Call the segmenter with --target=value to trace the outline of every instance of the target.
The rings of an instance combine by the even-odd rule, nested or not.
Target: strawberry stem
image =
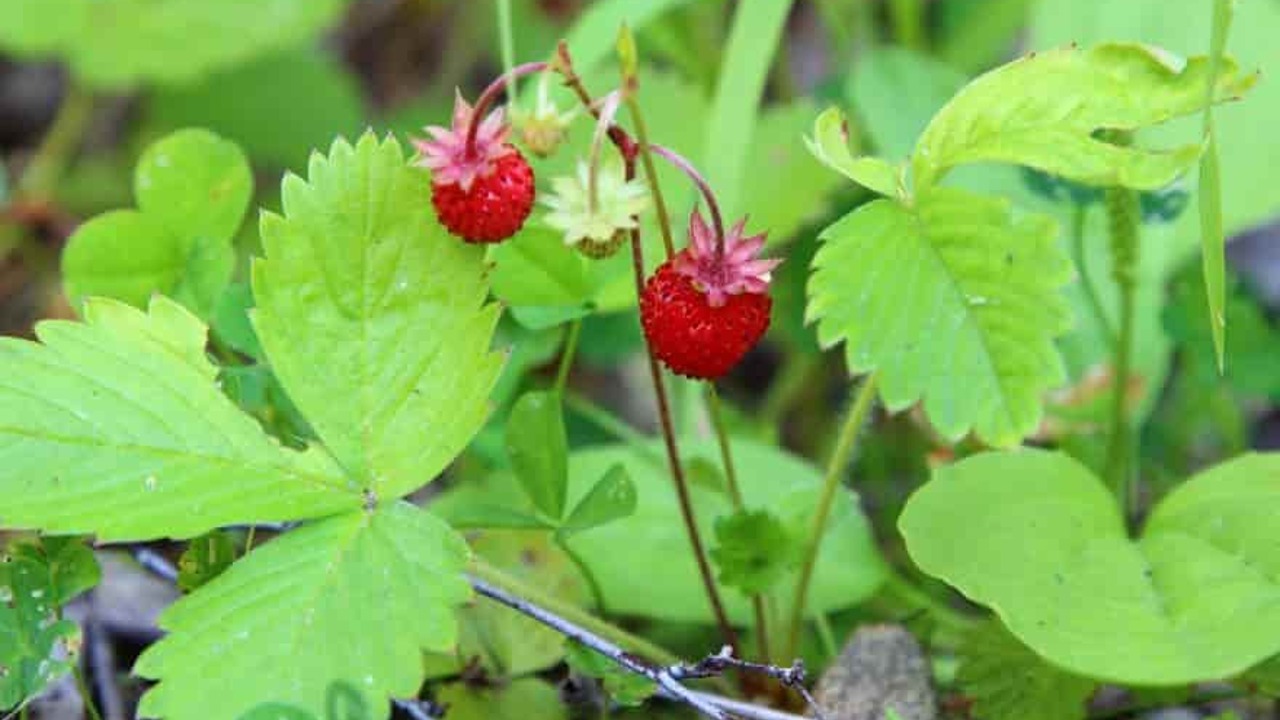
[[[716,248],[717,258],[723,258],[725,245],[725,234],[722,217],[717,200],[708,183],[705,179],[688,160],[669,148],[656,144],[652,144],[651,148],[654,153],[664,158],[687,175],[697,187],[707,202],[712,221],[717,243]]]
[[[669,465],[682,517],[706,594],[721,634],[726,644],[736,649],[740,648],[737,633],[729,622],[701,539],[676,441],[669,403],[660,367],[651,347],[646,341],[646,347],[651,376],[655,391],[661,428]],[[638,297],[643,293],[645,280],[643,253],[639,224],[630,230],[634,274]],[[636,177],[636,157],[632,155],[625,158],[625,178],[629,181]]]
[[[500,94],[506,90],[518,79],[548,69],[549,63],[542,61],[537,61],[518,65],[493,80],[480,95],[473,108],[466,141],[466,153],[468,157],[473,156],[479,127],[485,115]]]

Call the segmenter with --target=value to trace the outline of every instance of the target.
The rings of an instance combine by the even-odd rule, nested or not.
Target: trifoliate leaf
[[[44,566],[47,570],[51,592],[50,601],[54,607],[62,607],[80,594],[97,585],[101,578],[101,571],[92,549],[80,538],[72,536],[45,536],[32,543],[20,543],[11,548],[11,553],[18,558],[27,558]]]
[[[961,660],[956,679],[961,691],[973,701],[973,714],[986,720],[1084,720],[1087,714],[1086,704],[1097,685],[1094,681],[1066,672],[1048,664],[1014,637],[996,620],[978,626],[967,633],[960,651]]]
[[[481,251],[450,236],[430,214],[430,176],[407,162],[398,143],[365,134],[354,147],[342,139],[334,143],[328,156],[312,155],[307,180],[291,175],[283,181],[283,215],[265,214],[260,227],[265,254],[253,267],[254,324],[276,376],[345,471],[379,497],[398,497],[432,480],[478,431],[487,413],[486,400],[501,367],[501,355],[489,350],[499,307],[485,303],[487,292]]]
[[[0,525],[11,528],[38,528],[51,533],[94,533],[103,541],[193,536],[222,525],[308,518],[359,507],[362,499],[327,455],[315,451],[299,453],[281,448],[219,391],[215,381],[217,371],[204,354],[206,328],[182,306],[159,296],[145,313],[114,300],[94,299],[85,303],[85,322],[47,321],[35,327],[40,344],[13,338],[0,339],[0,492]]]
[[[40,692],[55,679],[70,670],[71,665],[64,657],[58,658],[59,651],[78,646],[78,627],[74,622],[56,619],[55,589],[50,577],[48,565],[33,558],[19,556],[0,564],[0,711],[14,708]]]
[[[1003,162],[1025,165],[1094,185],[1121,185],[1138,189],[1155,189],[1170,182],[1198,159],[1202,149],[1198,141],[1162,152],[1115,145],[1093,136],[1099,128],[1135,130],[1203,110],[1210,66],[1206,57],[1191,58],[1181,68],[1149,47],[1135,44],[1104,44],[1086,50],[1070,47],[1034,53],[987,73],[963,88],[933,119],[918,142],[912,160],[913,179],[922,193],[956,165],[979,162]],[[1219,102],[1241,95],[1255,83],[1257,74],[1242,74],[1235,62],[1224,58],[1212,98]]]
[[[567,469],[568,445],[559,393],[544,391],[530,391],[517,400],[508,419],[506,431],[507,454],[516,478],[528,497],[542,513],[553,520],[559,520],[563,514],[568,480]]]
[[[922,401],[929,418],[943,436],[956,440],[971,429],[988,444],[1013,445],[1035,430],[1041,415],[1041,395],[1063,380],[1062,364],[1052,340],[1067,330],[1070,318],[1059,288],[1072,276],[1069,262],[1056,245],[1054,221],[1044,216],[1013,214],[1007,201],[944,186],[918,198],[911,208],[888,199],[861,206],[825,230],[808,288],[807,320],[817,321],[819,339],[826,348],[843,341],[850,373],[878,372],[881,397],[892,412]]]
[[[619,463],[610,468],[605,474],[578,502],[558,530],[558,534],[563,538],[622,519],[634,513],[637,502],[637,492],[625,467]]]
[[[606,692],[621,706],[632,707],[640,705],[657,691],[657,685],[649,678],[624,669],[608,658],[587,647],[573,641],[565,641],[566,658],[570,668],[581,674],[600,679]]]
[[[179,588],[185,592],[191,592],[208,583],[229,568],[236,558],[236,548],[231,536],[224,530],[215,530],[190,540],[187,547],[179,558],[178,565],[179,572],[177,582]]]
[[[448,708],[447,717],[451,720],[564,720],[570,716],[568,710],[554,687],[536,678],[519,679],[507,685],[485,688],[471,687],[464,683],[455,683],[439,688],[437,701]]]
[[[200,0],[168,0],[160,4],[135,0],[8,0],[0,5],[0,46],[28,58],[58,57],[68,63],[77,79],[91,87],[117,89],[144,82],[174,83],[188,81],[210,71],[238,63],[263,52],[311,37],[334,20],[345,4],[342,0],[223,0],[211,3]]]
[[[719,581],[748,595],[765,593],[772,589],[785,574],[793,568],[798,558],[798,543],[781,521],[767,510],[746,510],[716,519],[715,526],[716,545],[709,552],[717,568]]]
[[[310,523],[260,547],[196,593],[184,597],[161,616],[160,625],[170,633],[141,656],[133,672],[160,682],[142,698],[140,717],[236,717],[268,698],[324,717],[328,688],[335,682],[355,687],[365,706],[381,716],[390,696],[414,696],[422,680],[421,652],[449,650],[457,640],[455,608],[470,596],[461,572],[469,555],[462,539],[433,515],[400,501],[373,511],[352,512]]]
[[[976,602],[989,605],[1018,640],[1056,666],[1083,676],[1131,685],[1172,686],[1232,676],[1280,651],[1280,550],[1269,522],[1280,510],[1280,454],[1249,454],[1205,471],[1183,483],[1155,506],[1139,538],[1132,540],[1109,489],[1078,462],[1060,453],[1023,450],[980,454],[944,468],[910,499],[898,522],[911,556],[922,570],[948,582]]]
[[[246,211],[252,191],[252,175],[247,161],[238,146],[204,130],[181,130],[149,146],[135,169],[135,193],[139,210],[112,211],[83,224],[70,239],[61,261],[67,295],[75,302],[92,295],[113,297],[143,308],[154,292],[171,296],[203,318],[209,317],[232,273],[235,257],[231,242]]]

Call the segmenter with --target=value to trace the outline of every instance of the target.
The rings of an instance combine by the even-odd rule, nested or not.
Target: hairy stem
[[[664,158],[689,177],[703,196],[708,205],[717,242],[717,255],[722,256],[724,252],[725,236],[723,221],[718,202],[708,182],[687,159],[669,148],[656,144],[651,147],[655,154]]]
[[[671,473],[683,522],[690,542],[691,548],[708,601],[725,643],[734,648],[739,646],[736,632],[728,620],[707,556],[699,531],[686,478],[680,458],[670,411],[670,407],[660,366],[651,346],[646,342],[646,352],[658,407],[659,419]],[[630,232],[632,249],[633,269],[638,297],[642,293],[645,281],[644,272],[643,251],[638,223]],[[636,172],[635,156],[626,159],[626,180],[634,179]]]
[[[601,149],[608,129],[612,127],[621,102],[619,93],[615,91],[606,95],[601,103],[600,111],[597,117],[597,124],[589,150],[588,171],[588,207],[591,213],[595,213],[598,207],[598,192]]]
[[[728,492],[735,511],[740,512],[745,511],[745,502],[738,483],[736,471],[732,456],[731,446],[723,416],[720,399],[714,382],[707,381],[705,385],[708,407],[708,414],[718,442]],[[762,662],[770,662],[770,645],[767,619],[763,595],[759,592],[750,596],[752,604],[757,638],[757,652]]]
[[[24,197],[43,198],[51,196],[72,155],[75,151],[92,116],[93,98],[89,92],[70,80],[65,88],[65,93],[53,122],[24,171],[17,188],[17,195]]]
[[[855,449],[859,432],[867,420],[873,405],[877,384],[877,377],[873,372],[863,380],[853,404],[846,417],[826,469],[820,496],[812,517],[799,576],[796,583],[788,626],[788,636],[783,657],[789,657],[795,654],[804,620],[809,589],[830,512],[838,490],[842,486],[843,473],[851,458]]]
[[[1128,386],[1132,368],[1132,351],[1135,316],[1135,295],[1139,248],[1140,207],[1137,192],[1121,187],[1107,189],[1105,198],[1108,218],[1113,281],[1117,287],[1120,301],[1118,334],[1114,348],[1113,377],[1113,390],[1109,424],[1110,436],[1106,454],[1106,473],[1125,517],[1130,518],[1136,486],[1131,459],[1132,432],[1127,406]],[[1129,145],[1133,141],[1130,133],[1112,133],[1112,141],[1120,145]]]
[[[569,375],[577,350],[583,320],[579,318],[572,321],[569,327],[557,370],[554,387],[555,394],[563,399]]]

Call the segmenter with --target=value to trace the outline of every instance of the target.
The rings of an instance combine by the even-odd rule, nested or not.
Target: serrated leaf
[[[550,519],[559,521],[564,511],[566,490],[568,481],[567,466],[568,445],[559,394],[547,391],[531,391],[520,397],[513,406],[507,422],[506,433],[507,454],[516,478],[535,507]]]
[[[1202,149],[1199,143],[1184,145],[1163,152],[1113,145],[1093,136],[1100,128],[1134,130],[1200,111],[1204,106],[1209,61],[1203,57],[1189,59],[1179,70],[1151,49],[1141,45],[1105,44],[1085,50],[1069,47],[1032,54],[983,75],[962,89],[932,120],[919,141],[912,158],[913,179],[921,191],[935,184],[950,169],[961,164],[980,162],[1005,162],[1025,165],[1090,184],[1150,189],[1166,185],[1198,159]],[[1242,75],[1234,62],[1225,58],[1213,97],[1218,102],[1243,94],[1256,80],[1256,75]]]
[[[15,557],[27,558],[45,567],[49,578],[50,600],[54,607],[62,607],[80,594],[97,585],[101,578],[101,571],[93,551],[81,538],[72,536],[45,536],[32,543],[20,543],[10,549]]]
[[[255,329],[280,382],[345,470],[379,497],[398,497],[432,480],[478,431],[487,412],[486,401],[500,370],[501,356],[489,350],[499,307],[487,303],[481,251],[450,236],[430,213],[430,175],[408,164],[397,141],[365,134],[354,147],[342,139],[335,142],[328,156],[312,155],[307,181],[290,174],[283,183],[284,215],[264,214],[260,228],[266,257],[253,264],[253,291],[259,305],[253,316]]]
[[[610,659],[581,644],[570,640],[565,643],[567,661],[571,669],[581,674],[600,679],[605,690],[616,703],[625,707],[634,707],[639,705],[657,692],[657,685],[647,677],[634,673],[619,666]]]
[[[386,708],[389,696],[414,696],[422,680],[421,652],[448,650],[456,641],[455,608],[469,597],[469,588],[461,573],[469,554],[461,538],[433,515],[398,501],[374,511],[356,511],[310,523],[259,548],[201,590],[178,601],[161,616],[160,625],[170,633],[140,657],[133,672],[160,682],[143,697],[138,715],[153,717],[236,717],[268,698],[321,716],[325,712],[327,690],[335,681],[355,687],[366,708]]]
[[[578,502],[558,530],[559,536],[566,538],[581,532],[592,529],[629,516],[635,512],[637,501],[637,491],[625,467],[619,464],[611,467],[605,474]]]
[[[164,129],[195,125],[206,127],[238,143],[256,163],[291,168],[303,166],[311,150],[327,146],[336,134],[360,132],[365,113],[357,80],[334,54],[310,42],[214,72],[196,83],[160,88],[147,102],[147,126]]]
[[[1084,720],[1087,714],[1086,704],[1096,687],[1095,682],[1064,671],[1048,664],[1014,637],[996,620],[979,625],[968,632],[960,649],[961,658],[956,680],[961,692],[973,701],[973,714],[986,720]]]
[[[0,8],[0,45],[26,57],[56,56],[68,63],[75,77],[89,86],[107,89],[123,88],[143,82],[173,83],[188,81],[204,73],[240,62],[271,49],[311,37],[337,17],[345,3],[341,0],[229,0],[213,3],[197,0],[170,0],[160,4],[139,0],[7,0]]]
[[[302,519],[359,507],[362,500],[327,455],[314,451],[298,453],[281,448],[219,391],[215,383],[217,371],[204,354],[206,327],[180,305],[157,295],[146,313],[114,300],[94,299],[85,303],[84,322],[46,321],[36,326],[37,343],[11,338],[0,339],[0,492],[0,527],[38,528],[51,533],[95,533],[101,541],[191,537],[221,525]]]
[[[1068,328],[1070,318],[1059,289],[1071,276],[1070,264],[1055,243],[1055,224],[1046,216],[1013,214],[1007,201],[942,186],[918,198],[913,209],[886,199],[865,204],[824,230],[808,288],[807,320],[817,321],[819,340],[825,348],[843,341],[850,373],[878,372],[881,398],[892,412],[922,401],[928,417],[942,435],[953,440],[972,430],[986,443],[1011,446],[1035,430],[1041,415],[1041,396],[1064,378],[1054,339]]]
[[[236,558],[235,544],[228,533],[222,530],[215,530],[191,539],[179,559],[177,585],[185,592],[191,592],[210,582],[229,568]]]
[[[898,196],[898,185],[897,170],[887,162],[874,156],[854,157],[850,149],[850,135],[846,118],[838,108],[832,107],[821,113],[815,121],[812,138],[805,138],[806,145],[811,153],[824,164],[856,183],[887,197]]]
[[[598,446],[570,454],[570,502],[574,502],[591,488],[594,480],[618,463],[624,465],[637,489],[636,513],[569,540],[568,544],[583,558],[600,584],[606,607],[616,613],[690,622],[713,622],[695,564],[688,551],[688,537],[681,519],[667,466],[653,459],[661,445],[632,447],[623,445]],[[842,492],[837,495],[814,575],[809,604],[815,613],[848,607],[875,592],[884,578],[884,566],[853,493]],[[820,491],[821,474],[809,464],[775,447],[735,438],[734,451],[741,493],[755,505],[769,508],[794,532],[807,528]],[[732,513],[732,502],[723,491],[696,486],[689,488],[699,524],[707,533],[717,517]],[[680,442],[685,462],[699,458],[718,463],[718,444],[706,440]],[[733,621],[749,625],[753,616],[748,599],[732,593],[724,595],[726,609]],[[794,572],[781,581],[794,583]]]
[[[448,707],[449,720],[563,720],[569,717],[568,709],[560,699],[559,694],[554,687],[536,678],[529,678],[516,681],[504,686],[491,688],[473,688],[464,683],[455,683],[439,688],[437,701]]]
[[[898,523],[911,555],[921,569],[948,582],[975,601],[991,606],[1017,638],[1054,665],[1089,678],[1135,685],[1175,685],[1232,676],[1280,650],[1280,557],[1269,522],[1280,509],[1280,455],[1247,455],[1194,476],[1156,505],[1139,540],[1131,540],[1108,489],[1078,462],[1056,452],[1024,451],[981,454],[944,468],[910,499]]]
[[[231,241],[245,214],[253,187],[249,164],[238,147],[208,131],[180,130],[154,143],[145,151],[135,170],[135,194],[139,210],[111,211],[80,226],[70,239],[62,258],[65,290],[74,303],[94,294],[116,298],[143,308],[153,293],[168,294],[203,317],[209,317],[232,272],[235,257]]]
[[[55,651],[76,643],[79,627],[72,621],[57,619],[54,587],[50,578],[48,565],[30,557],[17,557],[0,564],[0,710],[6,710],[17,706],[39,693],[55,679],[70,670],[71,666],[66,660],[55,658]]]
[[[716,544],[709,553],[717,568],[719,581],[748,595],[766,593],[776,586],[779,580],[797,563],[799,544],[779,519],[767,510],[745,510],[717,519],[714,528]]]

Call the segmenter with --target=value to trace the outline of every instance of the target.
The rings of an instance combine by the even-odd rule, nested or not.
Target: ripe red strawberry
[[[474,110],[459,94],[456,99],[452,127],[431,126],[426,128],[432,139],[417,139],[413,141],[421,156],[417,163],[432,170],[432,203],[443,225],[454,234],[471,243],[494,243],[507,239],[518,231],[530,214],[536,193],[533,172],[519,151],[505,140],[509,129],[501,109],[492,112],[472,131]]]
[[[503,156],[496,161],[490,174],[476,177],[467,191],[460,183],[444,184],[433,183],[432,203],[443,225],[452,233],[471,243],[495,243],[507,239],[519,231],[531,212],[535,197],[534,175],[531,168],[517,150],[508,144],[511,153]]]
[[[764,235],[743,238],[744,220],[726,234],[723,252],[717,252],[715,237],[695,208],[690,223],[690,241],[687,247],[661,266],[647,282],[640,297],[641,320],[647,341],[657,357],[675,373],[693,378],[713,380],[726,375],[766,332],[770,322],[771,299],[767,293],[771,270],[781,261],[755,258],[764,243]]]

